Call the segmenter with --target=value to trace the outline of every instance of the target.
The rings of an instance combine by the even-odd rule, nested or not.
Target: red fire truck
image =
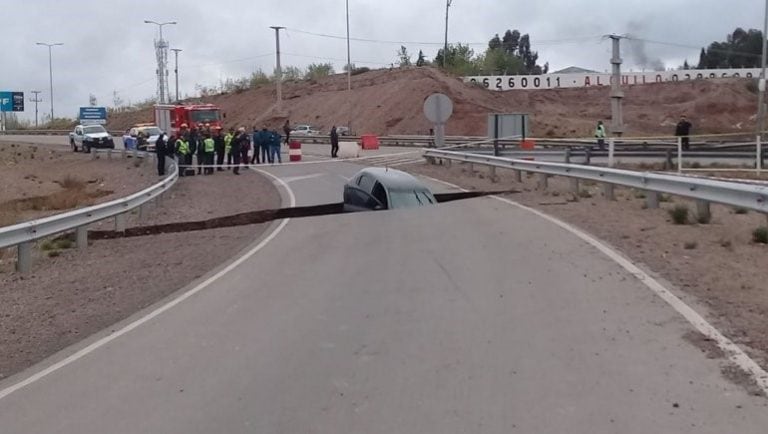
[[[220,108],[212,104],[199,104],[195,105],[155,105],[155,123],[161,130],[170,134],[176,134],[184,123],[190,128],[196,127],[200,128],[207,124],[212,128],[222,127],[222,118]]]

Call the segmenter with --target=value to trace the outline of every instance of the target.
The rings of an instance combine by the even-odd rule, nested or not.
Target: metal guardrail
[[[613,185],[645,190],[654,194],[648,195],[648,205],[653,208],[658,207],[659,192],[698,200],[697,206],[700,213],[709,213],[709,203],[711,202],[754,210],[763,213],[768,213],[768,186],[662,174],[590,166],[521,160],[451,151],[426,149],[423,153],[424,157],[484,165],[496,168],[513,169],[519,171],[538,173],[542,175],[539,180],[540,185],[546,188],[546,176],[563,176],[579,180],[586,180],[604,183],[606,197],[613,199]],[[578,193],[578,182],[573,187]]]
[[[31,253],[32,243],[46,237],[74,230],[76,234],[76,244],[79,249],[87,248],[87,226],[93,223],[110,218],[115,217],[115,230],[124,230],[126,222],[126,213],[138,208],[141,216],[144,210],[142,206],[154,199],[160,199],[161,195],[171,188],[178,179],[178,168],[174,161],[170,161],[168,166],[171,173],[161,181],[143,190],[123,198],[104,203],[51,216],[24,222],[0,228],[0,249],[14,246],[18,248],[17,270],[24,273],[31,271]],[[121,151],[107,150],[98,150],[98,153],[122,153]],[[149,156],[145,154],[140,157]]]

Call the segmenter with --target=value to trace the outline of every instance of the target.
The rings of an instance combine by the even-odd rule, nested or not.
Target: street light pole
[[[174,68],[175,76],[175,86],[176,102],[178,103],[180,99],[179,96],[179,84],[178,63],[178,53],[184,50],[177,48],[175,48],[171,50],[174,51],[175,55],[175,70]]]
[[[285,27],[279,26],[271,26],[269,27],[275,30],[276,38],[276,78],[277,86],[276,90],[277,94],[277,99],[276,108],[279,115],[282,111],[282,74],[280,52],[280,45],[279,32],[281,29],[285,29]]]
[[[54,107],[53,86],[52,63],[52,47],[57,46],[61,46],[65,44],[61,43],[47,43],[37,42],[36,45],[44,46],[48,47],[49,55],[49,73],[50,95],[51,123],[54,119]]]
[[[762,49],[761,72],[758,89],[758,109],[757,130],[757,134],[762,137],[763,129],[764,131],[765,113],[765,102],[766,80],[766,56],[768,53],[768,4],[768,0],[766,0],[764,26],[762,36]]]
[[[167,53],[168,43],[163,38],[163,27],[166,25],[174,25],[178,23],[176,21],[162,22],[162,23],[150,20],[144,20],[144,23],[157,25],[159,29],[159,39],[155,43],[156,55],[158,63],[157,73],[158,77],[158,99],[161,104],[166,102],[166,97],[170,98],[167,80],[168,76],[167,67]]]
[[[452,3],[452,0],[447,0],[446,3],[445,26],[445,40],[443,56],[443,67],[445,70],[446,65],[448,50],[448,35],[449,13],[449,9]]]
[[[40,97],[39,99],[39,94],[42,92],[37,90],[32,90],[31,93],[35,94],[34,98],[30,99],[30,101],[35,103],[35,126],[37,129],[38,125],[38,103],[43,101]]]

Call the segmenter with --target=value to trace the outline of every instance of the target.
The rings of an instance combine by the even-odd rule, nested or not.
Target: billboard
[[[0,91],[0,112],[24,112],[24,92]]]
[[[574,73],[566,74],[519,75],[509,76],[476,76],[464,77],[465,83],[475,83],[491,90],[502,91],[571,88],[602,86],[610,86],[613,79],[611,73]],[[732,78],[758,78],[760,74],[760,69],[754,68],[745,68],[743,69],[719,69],[685,70],[638,72],[625,72],[621,74],[621,85],[627,85],[686,81],[701,79]]]
[[[107,111],[106,107],[81,107],[79,111],[79,119],[81,124],[106,124],[107,118]]]

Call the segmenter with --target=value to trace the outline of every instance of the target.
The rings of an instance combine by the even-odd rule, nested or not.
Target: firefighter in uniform
[[[214,130],[214,134],[213,138],[215,146],[216,159],[217,171],[223,171],[221,166],[224,164],[226,147],[225,140],[224,136],[222,134],[221,127],[216,127]]]
[[[232,147],[232,142],[235,136],[234,132],[234,128],[231,127],[228,132],[224,137],[225,147],[225,152],[227,156],[227,166],[231,166],[233,162]],[[227,167],[227,170],[230,170],[230,167]]]
[[[192,163],[192,154],[188,143],[184,136],[180,136],[176,141],[176,149],[179,156],[180,166],[190,166]],[[188,167],[181,167],[180,169],[179,176],[185,176],[185,173]]]
[[[203,141],[203,147],[204,163],[206,167],[204,169],[204,175],[210,175],[214,173],[213,166],[214,162],[215,142],[209,133],[205,133]]]

